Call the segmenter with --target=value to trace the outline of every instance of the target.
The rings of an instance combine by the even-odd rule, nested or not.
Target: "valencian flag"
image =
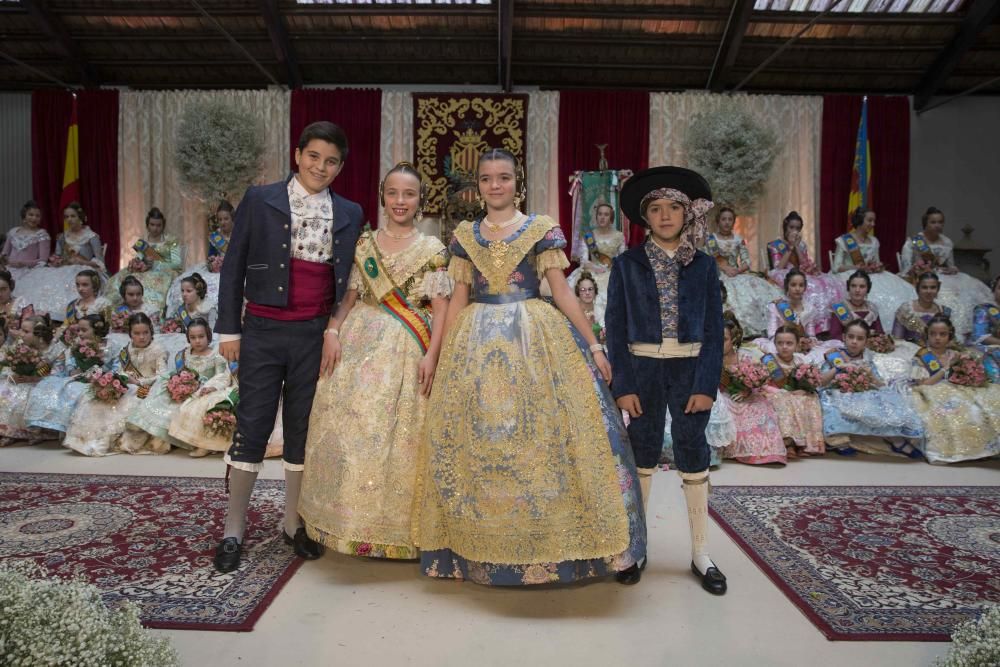
[[[74,201],[79,201],[80,195],[79,170],[79,138],[77,114],[77,97],[74,93],[72,100],[71,118],[67,136],[67,146],[63,182],[63,187],[60,199],[60,215],[68,204]]]
[[[861,117],[859,124],[856,141],[855,154],[852,171],[848,213],[849,215],[862,206],[867,207],[870,200],[871,156],[868,132],[867,96],[864,96]]]

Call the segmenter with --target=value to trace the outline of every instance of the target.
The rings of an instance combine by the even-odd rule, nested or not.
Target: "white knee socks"
[[[302,523],[298,513],[298,507],[303,477],[303,471],[295,471],[285,469],[285,498],[284,531],[288,536],[293,537],[298,528],[302,527]]]
[[[648,512],[649,497],[651,492],[651,486],[652,476],[656,470],[656,468],[637,468],[638,479],[640,486],[641,495],[644,509],[644,515]]]
[[[258,472],[251,472],[230,467],[229,490],[229,499],[223,538],[234,537],[242,543],[246,526],[247,514],[252,493]]]
[[[707,542],[708,494],[709,489],[708,478],[709,474],[706,470],[695,473],[689,473],[679,472],[682,482],[682,487],[687,505],[691,538],[691,544],[692,560],[700,572],[704,573],[708,568],[715,566],[708,554]]]

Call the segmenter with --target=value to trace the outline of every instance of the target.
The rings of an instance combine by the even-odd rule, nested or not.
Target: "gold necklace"
[[[522,215],[520,212],[516,212],[513,218],[502,223],[493,223],[487,217],[483,219],[487,227],[493,231],[497,231],[508,228],[520,220]]]
[[[404,234],[400,234],[394,233],[390,231],[386,228],[380,228],[379,231],[385,234],[391,238],[398,240],[403,240],[411,238],[417,234],[419,230],[415,227],[408,233]]]

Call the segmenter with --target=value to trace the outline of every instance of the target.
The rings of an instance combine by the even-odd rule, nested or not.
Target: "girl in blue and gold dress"
[[[428,576],[466,579],[489,585],[519,585],[564,582],[613,574],[638,562],[645,556],[645,524],[634,462],[620,414],[606,383],[611,368],[564,277],[566,241],[556,222],[547,216],[519,214],[519,170],[513,154],[494,149],[481,156],[478,171],[480,193],[486,203],[486,217],[463,223],[455,230],[449,274],[456,282],[447,317],[445,338],[428,411],[415,501],[421,512],[414,531],[423,570]],[[558,311],[538,298],[541,277],[548,279]]]

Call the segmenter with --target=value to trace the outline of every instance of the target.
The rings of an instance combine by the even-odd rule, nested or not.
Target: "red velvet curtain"
[[[348,155],[342,171],[332,186],[338,194],[361,205],[366,219],[371,222],[373,227],[377,226],[380,208],[377,199],[379,179],[381,128],[381,90],[361,89],[298,89],[292,91],[290,115],[290,168],[296,170],[294,156],[302,130],[310,123],[322,120],[330,121],[340,126],[348,136]]]
[[[871,198],[870,205],[877,215],[876,233],[880,241],[881,261],[891,270],[898,270],[895,256],[906,238],[910,147],[910,110],[908,97],[886,97],[868,96],[868,130],[872,161]],[[848,230],[848,203],[857,129],[861,114],[862,96],[825,95],[822,126],[820,231],[821,257],[834,247],[835,238]]]
[[[59,205],[62,190],[67,143],[67,136],[72,110],[72,96],[69,92],[58,90],[39,90],[32,93],[31,125],[32,141],[32,179],[33,199],[41,206],[44,226],[54,238],[63,231],[62,216]]]
[[[560,91],[559,116],[559,185],[563,190],[558,213],[558,219],[566,237],[570,238],[572,230],[572,199],[569,195],[569,178],[576,170],[596,170],[599,166],[599,152],[594,144],[608,144],[604,152],[611,169],[629,169],[636,171],[647,168],[649,143],[649,93],[642,91],[570,91]],[[639,234],[631,239],[633,245],[643,240]]]
[[[108,269],[112,274],[119,269],[119,252],[118,147],[119,95],[117,90],[87,90],[78,92],[79,156],[81,203],[88,216],[88,223],[106,245],[105,260]]]

